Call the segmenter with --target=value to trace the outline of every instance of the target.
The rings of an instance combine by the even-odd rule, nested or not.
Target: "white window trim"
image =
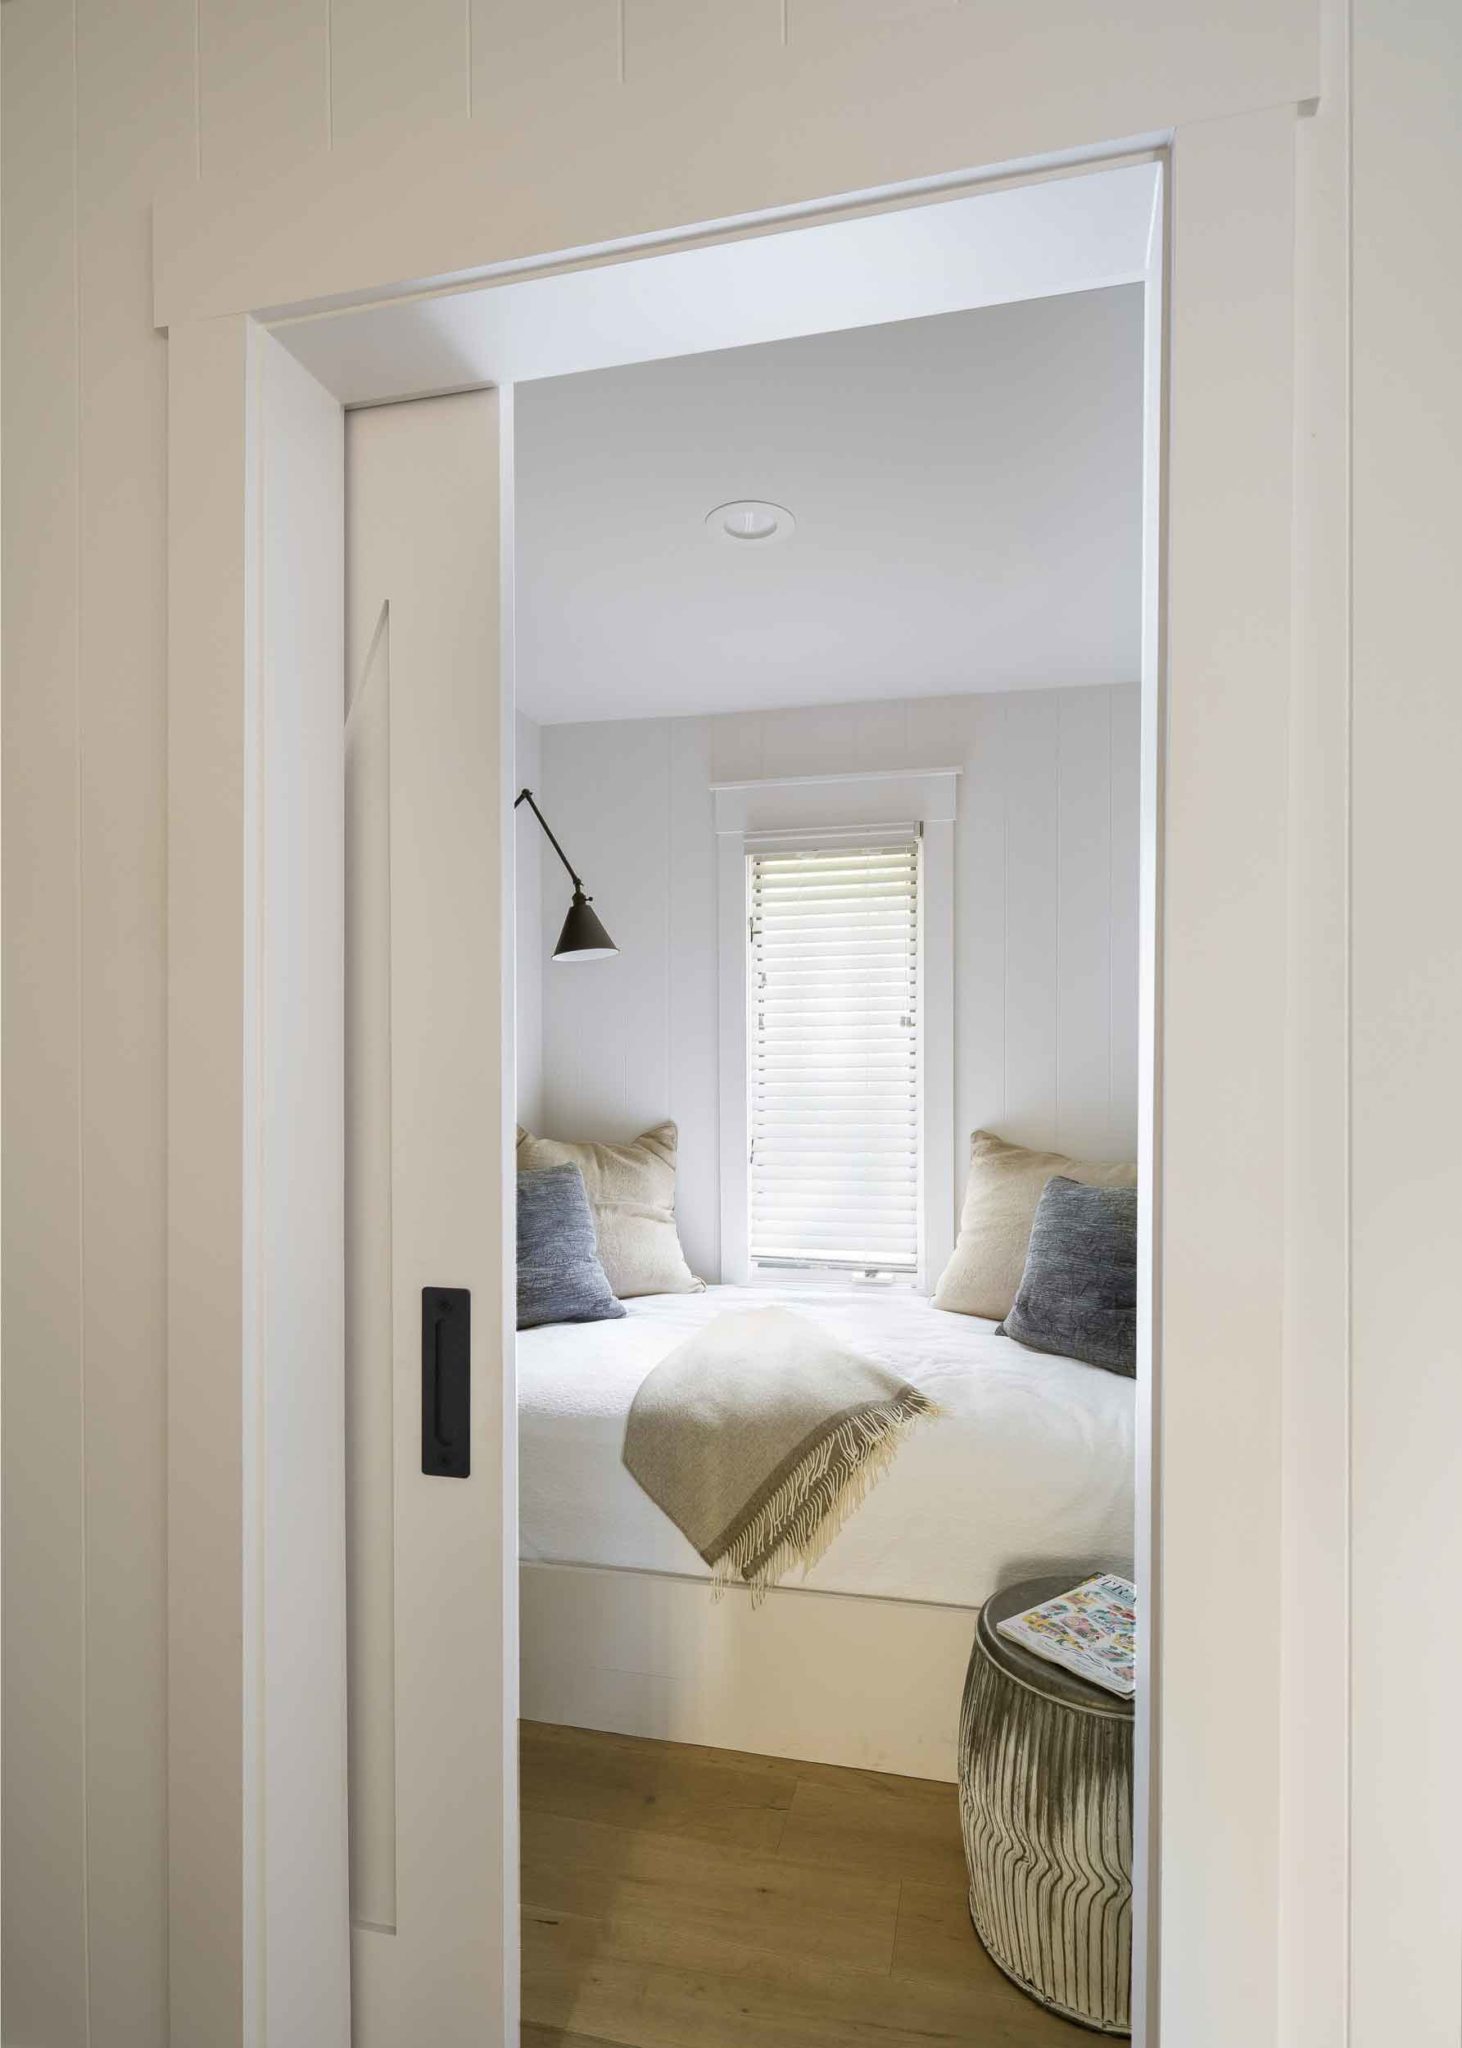
[[[764,843],[769,834],[814,839],[823,833],[913,825],[922,829],[920,956],[923,1031],[920,1261],[917,1285],[926,1292],[941,1273],[954,1244],[954,830],[960,769],[943,767],[712,784],[718,847],[721,1278],[745,1286],[753,1279],[749,1250],[747,887],[748,842]]]

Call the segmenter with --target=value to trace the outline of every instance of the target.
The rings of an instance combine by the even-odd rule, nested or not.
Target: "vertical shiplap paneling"
[[[957,814],[952,836],[954,944],[953,974],[953,1124],[948,1147],[952,1177],[947,1214],[957,1222],[966,1181],[969,1133],[977,1127],[1001,1123],[1004,1104],[1004,814],[998,697],[948,696],[907,702],[906,767],[959,767]]]
[[[1105,687],[1066,692],[1060,698],[1057,734],[1058,817],[1057,840],[1057,1109],[1055,1133],[1057,1148],[1079,1158],[1100,1155],[1106,1148],[1110,1119],[1111,1039],[1111,694]]]
[[[82,1231],[86,1350],[88,1956],[93,2043],[111,2048],[152,2048],[166,2032],[165,1719],[166,1661],[166,613],[166,341],[150,320],[151,201],[157,191],[194,175],[194,0],[154,0],[142,10],[78,0],[77,23],[77,241],[79,296],[80,549],[79,610]]]
[[[570,899],[570,886],[556,855],[544,841],[541,857],[541,894],[543,985],[541,1128],[544,1134],[571,1138],[593,1136],[584,1121],[598,1107],[598,1127],[617,1122],[623,1110],[623,1078],[612,1033],[604,1033],[586,1064],[582,1040],[587,1023],[573,997],[573,986],[561,977],[600,968],[591,962],[583,969],[554,962],[551,954]],[[602,877],[603,860],[595,788],[582,753],[569,742],[570,727],[543,726],[538,801],[596,896],[609,933],[622,945],[621,926],[616,927]],[[530,818],[519,829],[539,832],[537,820]],[[606,983],[598,981],[596,1003],[604,997]],[[603,963],[606,972],[618,963]]]
[[[842,752],[837,772],[870,772],[898,768],[909,764],[909,705],[905,699],[856,705],[850,708],[843,719]]]
[[[920,28],[927,16],[950,13],[968,0],[786,0],[788,41],[799,55],[842,47],[850,37],[865,33],[896,33]]]
[[[851,720],[862,707],[840,707],[821,705],[762,714],[763,773],[768,776],[791,777],[847,772],[852,765]]]
[[[535,1131],[542,1126],[543,994],[546,953],[543,938],[543,855],[562,873],[527,805],[515,814],[514,833],[516,932],[516,1029],[515,1042],[517,1115],[519,1123]],[[520,711],[515,716],[515,761],[513,791],[526,787],[541,791],[541,726]]]
[[[611,89],[618,83],[621,57],[620,0],[466,0],[470,29],[471,103],[474,115],[509,132],[524,121],[524,108],[594,95]]]
[[[1462,15],[1455,6],[1361,0],[1353,10],[1353,512],[1351,572],[1351,1153],[1345,1163],[1351,1237],[1351,1551],[1349,1579],[1352,2043],[1449,2043],[1462,2039],[1462,1873],[1456,1849],[1462,1766],[1457,1737],[1462,1655],[1454,1628],[1430,1629],[1419,1670],[1415,1615],[1450,1608],[1462,1558],[1457,1500],[1462,1401],[1457,1335],[1462,1313],[1456,1162],[1462,1134],[1457,1052],[1462,1031],[1462,951],[1458,944],[1458,877],[1462,862],[1457,780],[1462,743],[1455,598],[1462,449],[1456,373],[1462,345],[1462,277],[1456,261],[1456,196],[1462,180]]]
[[[406,7],[397,0],[329,0],[329,81],[332,142],[342,144],[364,135],[384,142],[469,110],[469,21],[465,0],[414,0]]]
[[[733,88],[737,76],[750,77],[781,57],[783,50],[783,0],[739,0],[732,6],[721,0],[623,0],[625,77],[636,85],[651,84],[666,92],[705,93],[708,81],[715,79],[718,96]]]
[[[71,10],[46,0],[15,0],[3,10],[4,476],[3,920],[4,1518],[4,2039],[81,2048],[88,2038],[85,1906],[85,1598],[84,1407],[78,1018],[82,999],[78,889],[78,463],[73,24]]]
[[[1131,683],[1111,690],[1111,827],[1109,895],[1111,928],[1109,1113],[1106,1155],[1115,1159],[1136,1157],[1138,1100],[1141,704],[1140,687]]]
[[[965,764],[973,721],[978,717],[978,707],[988,700],[970,696],[948,696],[909,700],[902,706],[905,716],[904,758],[888,765],[915,768],[961,767]]]
[[[197,0],[199,164],[204,179],[268,176],[329,146],[329,0]]]
[[[955,843],[957,956],[955,989],[956,1095],[955,1171],[958,1197],[962,1197],[970,1134],[978,1128],[1006,1129],[1007,788],[1004,701],[999,695],[968,699],[967,728],[957,757],[963,762]]]
[[[241,2043],[246,1999],[257,1980],[239,1935],[254,1902],[244,1883],[260,1814],[256,1801],[239,1795],[241,1774],[256,1786],[253,1709],[238,1678],[242,1632],[256,1620],[254,1563],[245,1540],[245,1469],[254,1449],[252,1406],[238,1427],[255,1304],[245,1286],[246,1191],[241,1166],[246,1103],[257,1078],[256,1039],[245,1030],[246,989],[255,970],[252,874],[245,859],[251,736],[239,714],[240,676],[253,673],[256,646],[243,566],[234,543],[242,508],[255,511],[245,398],[249,351],[247,323],[240,319],[186,323],[169,336],[168,533],[168,1455],[168,1850],[170,2042]]]
[[[611,866],[606,880],[619,917],[619,904],[627,908],[628,922],[620,919],[622,958],[606,964],[610,972],[620,969],[618,1063],[623,1074],[623,1112],[627,1136],[657,1124],[670,1112],[670,990],[674,967],[671,946],[672,873],[671,800],[672,721],[656,720],[640,734],[632,721],[612,726],[613,748],[604,764],[621,820],[622,867]],[[586,988],[581,1009],[591,1031],[597,1007],[595,991]],[[628,792],[643,787],[647,799],[641,807]]]
[[[1059,699],[1052,693],[1008,696],[1003,699],[1006,831],[1005,1066],[1006,1087],[1005,1124],[1002,1134],[1019,1143],[1050,1144],[1057,1128],[1058,1014],[1057,932],[1059,909]]]
[[[543,729],[544,809],[620,950],[612,961],[564,964],[545,958],[544,1121],[550,1135],[610,1139],[630,1136],[668,1115],[668,914],[669,720],[607,722],[589,727],[550,726]],[[543,925],[546,956],[550,955],[571,896],[568,879],[549,849],[543,856]],[[593,735],[590,746],[575,741],[586,730]]]
[[[712,782],[730,782],[758,779],[762,773],[762,718],[760,713],[732,713],[713,716],[707,720],[710,737],[710,772]]]
[[[679,719],[669,722],[669,945],[667,963],[668,1071],[667,1111],[680,1125],[679,1211],[682,1242],[692,1269],[703,1277],[716,1278],[720,1268],[719,1214],[718,1019],[719,964],[716,945],[705,941],[717,928],[717,854],[710,783],[711,738],[708,719]]]

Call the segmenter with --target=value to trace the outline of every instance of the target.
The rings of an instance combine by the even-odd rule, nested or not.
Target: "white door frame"
[[[1187,125],[1172,135],[1164,615],[1166,700],[1147,720],[1149,801],[1163,800],[1161,870],[1147,873],[1150,1073],[1161,1080],[1162,1128],[1149,1118],[1143,1144],[1162,1165],[1160,1212],[1152,1203],[1154,1331],[1168,1366],[1146,1418],[1153,1490],[1144,1515],[1157,1654],[1145,1685],[1149,1782],[1163,1791],[1139,1812],[1139,1880],[1149,1941],[1136,1995],[1148,2043],[1272,2042],[1279,1972],[1279,1608],[1260,1605],[1244,1671],[1216,1669],[1199,1602],[1231,1573],[1251,1589],[1275,1583],[1281,1538],[1279,1384],[1282,1366],[1287,785],[1283,737],[1290,680],[1294,269],[1294,106]],[[337,1755],[318,1722],[295,1733],[269,1712],[270,1579],[255,1563],[289,1536],[328,1592],[330,1503],[309,1485],[319,1447],[299,1448],[300,1529],[280,1530],[276,1472],[260,1463],[259,1249],[277,1192],[255,1174],[260,1128],[259,1053],[266,1008],[258,971],[279,899],[255,888],[270,764],[260,759],[263,520],[261,465],[278,422],[260,406],[261,331],[251,312],[203,312],[170,321],[169,1640],[170,1906],[174,2040],[344,2044],[344,2013],[306,2033],[267,1994],[289,1939],[262,1755],[291,1755],[296,1781],[343,1778],[343,1710]],[[1200,1843],[1202,1855],[1161,1854],[1165,1845]],[[294,1057],[287,1024],[271,1056]],[[317,259],[325,297],[331,252]]]

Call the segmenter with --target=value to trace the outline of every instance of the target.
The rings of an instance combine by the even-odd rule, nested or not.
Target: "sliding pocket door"
[[[486,2048],[516,2009],[513,1589],[509,1278],[505,1077],[510,1056],[511,924],[505,893],[507,618],[504,517],[509,395],[486,391],[356,412],[347,417],[346,979],[348,1596],[353,2040],[358,2048]]]

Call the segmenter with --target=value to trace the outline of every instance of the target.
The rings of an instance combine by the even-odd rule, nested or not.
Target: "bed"
[[[624,1320],[524,1330],[517,1343],[523,1709],[530,1717],[929,1776],[953,1777],[958,1691],[978,1604],[1015,1578],[1129,1562],[1133,1546],[1134,1382],[1073,1361],[1022,1349],[984,1320],[946,1313],[905,1288],[788,1283],[631,1299]],[[641,1380],[674,1346],[729,1308],[777,1301],[895,1368],[933,1397],[940,1416],[913,1429],[893,1466],[806,1578],[777,1590],[755,1614],[745,1596],[711,1600],[708,1570],[680,1532],[640,1490],[620,1463],[625,1419]]]

